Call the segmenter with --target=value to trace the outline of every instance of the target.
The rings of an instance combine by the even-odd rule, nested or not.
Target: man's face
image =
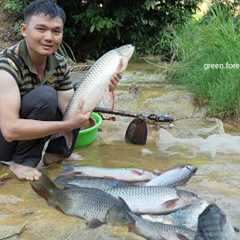
[[[21,32],[27,43],[29,50],[40,55],[47,56],[48,56],[53,53],[57,50],[62,41],[63,35],[63,22],[61,18],[59,17],[52,18],[52,17],[41,14],[39,15],[35,15],[31,17],[30,18],[26,23],[22,25]]]

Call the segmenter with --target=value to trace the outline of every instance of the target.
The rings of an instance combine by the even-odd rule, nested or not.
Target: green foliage
[[[58,50],[59,53],[63,56],[64,56],[67,61],[67,62],[69,65],[73,65],[77,63],[75,62],[77,62],[74,54],[72,50],[68,44],[64,42],[60,45],[60,46]]]
[[[177,56],[181,60],[170,74],[169,77],[179,83],[186,85],[195,92],[201,103],[208,103],[209,107],[209,114],[215,116],[223,118],[230,117],[240,117],[240,80],[239,76],[240,68],[239,56],[240,42],[240,22],[239,17],[233,15],[232,9],[228,6],[224,6],[220,3],[213,6],[208,14],[200,22],[190,21],[180,30],[176,33],[175,44]]]
[[[21,14],[22,11],[24,6],[24,1],[20,0],[10,0],[6,1],[6,2],[4,6],[4,9],[10,12],[15,12],[13,13]]]
[[[170,46],[170,42],[166,42],[168,38],[162,32],[168,32],[169,26],[173,26],[184,23],[195,11],[200,0],[184,1],[185,0],[168,1],[162,0],[158,1],[154,0],[142,0],[134,1],[128,0],[116,1],[112,0],[98,1],[70,1],[59,0],[58,3],[64,8],[67,13],[68,18],[66,26],[65,39],[77,52],[76,54],[82,56],[97,56],[108,49],[112,48],[125,43],[133,43],[137,48],[137,53],[142,55],[147,54],[165,54],[168,58],[168,53]],[[159,39],[163,39],[164,45],[159,44]]]
[[[194,13],[200,0],[177,0],[173,1],[161,0],[123,0],[119,1],[113,0],[83,0],[79,1],[73,0],[58,0],[57,3],[64,8],[67,16],[67,20],[64,35],[65,40],[74,50],[75,56],[90,57],[97,57],[107,50],[126,43],[131,43],[136,45],[138,55],[153,54],[163,54],[165,58],[169,58],[170,54],[172,36],[168,29],[182,24]],[[8,11],[12,11],[20,16],[23,8],[31,0],[5,0]]]

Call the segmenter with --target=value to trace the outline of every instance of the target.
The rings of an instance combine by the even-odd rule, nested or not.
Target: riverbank
[[[238,173],[240,169],[239,155],[218,154],[213,158],[207,155],[195,154],[190,154],[184,147],[180,149],[172,149],[169,153],[163,152],[157,144],[159,133],[159,125],[148,125],[148,138],[146,146],[129,144],[125,142],[124,137],[127,127],[132,119],[124,117],[117,117],[115,121],[104,121],[96,141],[91,145],[78,151],[83,159],[70,163],[82,165],[89,165],[103,167],[136,167],[151,170],[157,169],[164,170],[177,165],[191,164],[198,167],[198,171],[183,188],[197,194],[208,201],[217,203],[230,218],[236,227],[240,226],[240,214],[238,206],[240,199],[239,185],[240,177]],[[1,183],[0,206],[0,238],[6,227],[12,236],[19,236],[19,240],[59,240],[63,239],[74,240],[80,239],[105,240],[142,240],[143,238],[129,232],[123,227],[102,226],[93,230],[86,227],[84,220],[66,215],[50,206],[30,188],[30,184],[26,181],[20,181],[13,177]],[[188,137],[192,134],[210,134],[217,133],[222,129],[213,122],[204,119],[205,115],[205,109],[198,108],[193,103],[193,95],[182,88],[168,83],[162,74],[151,72],[151,66],[145,64],[129,65],[129,71],[125,73],[116,93],[117,108],[135,112],[162,113],[168,113],[179,118],[187,118],[174,123],[174,127],[170,128],[166,125],[167,131],[183,137]],[[62,164],[56,164],[42,170],[53,179],[64,169]],[[8,173],[8,168],[0,166],[0,177]],[[186,119],[191,115],[193,119]],[[75,74],[75,79],[79,78]]]

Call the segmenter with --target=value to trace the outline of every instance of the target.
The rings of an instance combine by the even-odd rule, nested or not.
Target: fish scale
[[[79,217],[87,220],[90,226],[95,227],[105,223],[116,225],[125,225],[132,224],[135,222],[129,214],[129,209],[124,200],[118,199],[107,193],[103,191],[98,189],[88,188],[66,189],[61,189],[56,186],[46,175],[42,174],[42,175],[39,179],[30,183],[32,187],[37,193],[48,201],[49,205],[53,206],[65,213],[65,214]]]
[[[144,237],[149,240],[194,240],[195,236],[195,232],[187,228],[179,226],[172,225],[153,222],[146,220],[141,217],[131,214],[135,221],[135,226],[134,224],[133,230],[135,233]],[[199,238],[199,240],[203,240],[205,239]]]
[[[192,202],[192,204],[182,208],[177,211],[167,215],[160,215],[162,216],[156,215],[144,215],[143,218],[147,219],[154,222],[158,222],[171,224],[175,225],[182,226],[195,230],[197,229],[198,217],[205,209],[209,204],[206,200],[201,199],[197,199]]]
[[[138,186],[130,186],[128,187],[118,187],[105,190],[108,193],[116,197],[120,197],[125,200],[128,205],[133,212],[138,213],[151,213],[155,214],[160,213],[164,213],[170,210],[165,208],[167,208],[164,204],[169,201],[179,199],[177,192],[174,188],[170,188],[157,186],[150,186],[146,187]]]
[[[89,221],[92,219],[98,219],[102,221],[103,222],[105,222],[105,217],[109,209],[114,206],[119,204],[118,200],[111,195],[101,191],[102,190],[94,189],[83,188],[79,188],[75,190],[73,189],[67,189],[62,192],[66,197],[64,198],[63,205],[61,204],[58,206],[63,209],[64,209],[65,213],[72,215],[83,217]]]
[[[61,174],[63,175],[80,174],[78,175],[84,176],[97,177],[104,178],[108,178],[128,181],[131,182],[139,181],[143,181],[151,179],[156,176],[154,173],[142,169],[134,168],[108,168],[89,166],[69,165],[65,165],[64,168],[64,172]]]
[[[91,112],[101,100],[110,83],[111,79],[113,75],[122,72],[127,66],[127,64],[132,55],[134,51],[134,47],[129,44],[116,49],[114,49],[106,53],[94,63],[94,64],[85,75],[83,80],[75,92],[70,102],[64,115],[64,119],[68,119],[79,111],[79,107],[82,101],[83,102],[83,106],[82,112]]]

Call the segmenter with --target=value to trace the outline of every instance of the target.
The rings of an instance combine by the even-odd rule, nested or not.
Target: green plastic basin
[[[90,144],[96,140],[97,136],[98,129],[99,127],[102,123],[102,119],[100,115],[97,113],[93,112],[91,113],[91,117],[94,121],[96,123],[92,126],[83,130],[80,130],[78,134],[77,140],[76,140],[74,148],[77,149],[81,147],[86,146]]]

